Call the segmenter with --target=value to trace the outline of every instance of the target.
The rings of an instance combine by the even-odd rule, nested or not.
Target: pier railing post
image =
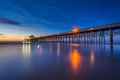
[[[110,27],[110,44],[113,44],[113,31]]]

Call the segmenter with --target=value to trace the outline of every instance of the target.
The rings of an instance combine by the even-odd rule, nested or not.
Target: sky
[[[30,35],[40,36],[57,33],[70,31],[73,27],[78,27],[81,29],[103,25],[108,24],[119,22],[120,22],[120,4],[119,6],[120,1],[118,0],[0,0],[0,41],[18,41],[22,40]]]

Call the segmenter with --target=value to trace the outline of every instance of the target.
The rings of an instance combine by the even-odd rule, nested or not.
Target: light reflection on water
[[[23,43],[22,46],[22,59],[23,63],[22,61],[23,65],[22,65],[25,70],[28,71],[29,71],[30,62],[31,56],[31,44],[29,43]]]
[[[120,70],[120,45],[113,45],[111,48],[110,45],[89,44],[88,45],[84,44],[79,44],[59,43],[29,43],[27,44],[4,44],[0,45],[0,80],[46,80],[97,80],[99,79],[104,80],[105,77],[106,79],[107,80],[112,80],[116,78],[119,78]]]
[[[91,50],[90,59],[91,65],[95,64],[94,63],[94,57],[95,57],[93,49]]]
[[[80,54],[77,49],[73,49],[72,53],[70,53],[69,58],[70,56],[70,60],[72,67],[72,68],[74,72],[78,71],[79,65],[81,61],[81,57]]]
[[[40,55],[43,53],[43,49],[42,45],[38,45],[38,47]]]
[[[59,58],[60,52],[60,43],[57,43],[57,55]]]
[[[27,56],[28,54],[28,57],[31,53],[31,44],[29,43],[25,44],[27,43],[23,43],[22,47],[22,51],[23,55]]]
[[[49,43],[50,49],[50,55],[52,52],[52,43]]]

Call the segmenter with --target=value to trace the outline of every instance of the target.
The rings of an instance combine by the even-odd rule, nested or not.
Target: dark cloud
[[[0,36],[4,34],[0,33]]]
[[[0,33],[0,37],[7,38],[5,37],[7,36],[2,33]]]
[[[1,18],[0,16],[0,22],[1,24],[5,24],[16,25],[20,25],[20,23],[15,21],[10,20],[5,18]]]

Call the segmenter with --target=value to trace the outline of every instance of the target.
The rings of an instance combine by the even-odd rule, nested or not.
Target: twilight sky
[[[118,0],[0,0],[0,41],[7,41],[22,40],[23,38],[28,36],[32,34],[36,36],[43,35],[45,35],[69,31],[75,26],[79,27],[80,29],[84,29],[84,28],[97,26],[111,23],[120,22],[120,1]]]

